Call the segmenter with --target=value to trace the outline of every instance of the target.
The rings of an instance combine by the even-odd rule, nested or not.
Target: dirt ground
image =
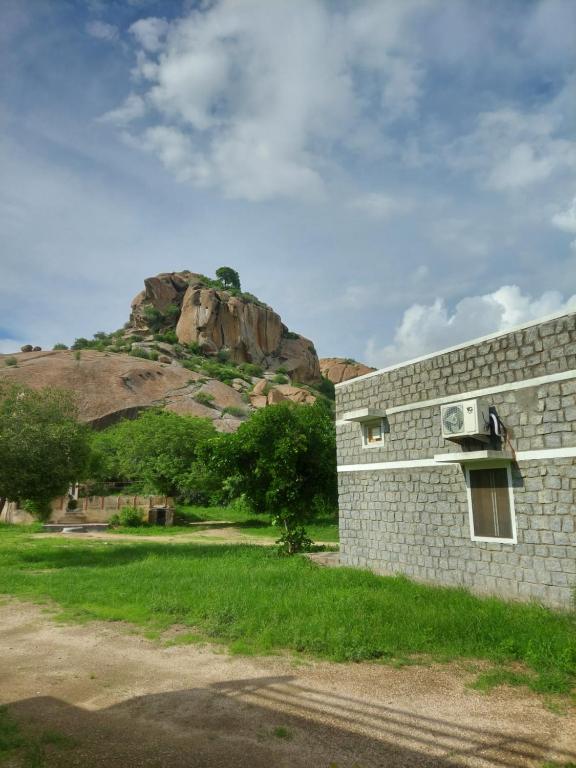
[[[546,709],[543,700],[520,689],[499,689],[487,695],[466,688],[473,676],[467,665],[414,666],[397,669],[376,664],[301,663],[285,657],[252,658],[230,656],[217,647],[194,645],[169,647],[132,633],[127,626],[101,623],[69,625],[56,622],[46,610],[11,600],[0,604],[0,699],[18,721],[56,730],[75,740],[76,746],[49,754],[47,765],[56,767],[163,768],[389,768],[470,766],[508,768],[539,766],[550,759],[565,763],[576,760],[576,713],[560,715]]]

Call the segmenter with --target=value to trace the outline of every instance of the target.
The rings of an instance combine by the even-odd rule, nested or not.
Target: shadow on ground
[[[453,768],[457,766],[480,766],[484,768],[521,768],[539,766],[549,758],[546,746],[534,739],[487,728],[472,727],[334,693],[312,689],[298,684],[291,675],[230,681],[203,688],[147,695],[129,699],[96,712],[49,697],[37,697],[8,704],[9,711],[26,732],[41,728],[56,731],[71,740],[69,746],[53,745],[46,749],[38,768],[70,768],[74,766],[133,768],[384,768]],[[553,758],[561,763],[576,761],[576,754],[556,753]]]

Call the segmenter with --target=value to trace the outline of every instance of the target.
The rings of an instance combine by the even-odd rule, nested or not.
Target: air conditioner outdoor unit
[[[441,405],[441,414],[442,436],[447,439],[456,440],[467,437],[475,437],[482,440],[490,435],[489,420],[489,407],[484,401],[477,399],[473,399],[464,401]]]

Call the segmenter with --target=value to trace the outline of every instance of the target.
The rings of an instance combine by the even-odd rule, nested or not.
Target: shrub
[[[335,385],[331,380],[326,377],[322,376],[321,382],[315,388],[325,397],[333,401],[335,400]]]
[[[78,500],[74,498],[69,498],[67,506],[67,510],[70,511],[75,511],[78,507]]]
[[[219,362],[223,363],[227,363],[230,359],[230,353],[228,349],[223,348],[217,351],[217,358]]]
[[[252,363],[248,363],[246,362],[239,365],[239,371],[247,376],[251,377],[262,377],[264,371],[262,366]]]
[[[192,341],[184,345],[185,349],[191,354],[195,355],[199,355],[201,352],[201,348],[200,344],[196,341]]]
[[[160,342],[171,344],[178,344],[178,338],[174,330],[169,329],[161,333],[156,333],[154,336],[155,341]]]
[[[174,304],[169,304],[165,311],[164,316],[167,321],[172,322],[178,319],[180,315],[180,308]]]
[[[121,510],[118,516],[120,525],[126,527],[142,527],[144,524],[142,512],[139,508],[132,506],[124,506]]]
[[[288,375],[288,371],[285,367],[281,366],[276,369],[276,373],[281,374]]]
[[[154,331],[159,330],[163,324],[164,320],[164,316],[159,310],[152,306],[146,306],[143,311],[143,315],[146,322],[150,328]]]
[[[214,396],[210,392],[200,391],[195,395],[194,399],[199,403],[208,407],[213,407]]]
[[[81,351],[79,350],[75,350],[74,353],[74,359],[79,362],[81,359]]]
[[[227,406],[222,410],[222,415],[227,414],[234,416],[238,418],[244,418],[247,414],[245,409],[241,407],[237,406]]]
[[[53,350],[55,351],[64,350],[68,350],[68,346],[65,344],[61,343],[57,343],[53,346]]]
[[[292,339],[294,340],[300,338],[299,334],[287,330],[283,332],[283,337],[287,339]]]
[[[277,373],[272,379],[272,383],[281,385],[289,383],[289,380],[287,376],[279,373]]]
[[[12,367],[16,367],[18,366],[18,362],[16,358],[14,357],[9,357],[5,359],[5,366]]]
[[[158,352],[154,350],[149,350],[142,348],[137,347],[131,349],[129,354],[135,357],[148,360],[154,361],[158,360]]]
[[[109,518],[108,523],[110,527],[119,527],[120,525],[120,517],[118,513],[115,513]]]

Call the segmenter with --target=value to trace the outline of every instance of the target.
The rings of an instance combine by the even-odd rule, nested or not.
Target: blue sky
[[[225,264],[239,270],[244,288],[271,303],[291,328],[313,339],[320,354],[353,357],[380,367],[566,308],[576,308],[576,3],[571,0],[223,0],[216,2],[133,0],[3,0],[0,10],[0,235],[0,352],[14,351],[24,342],[49,346],[122,325],[145,276],[184,268],[211,274]]]

